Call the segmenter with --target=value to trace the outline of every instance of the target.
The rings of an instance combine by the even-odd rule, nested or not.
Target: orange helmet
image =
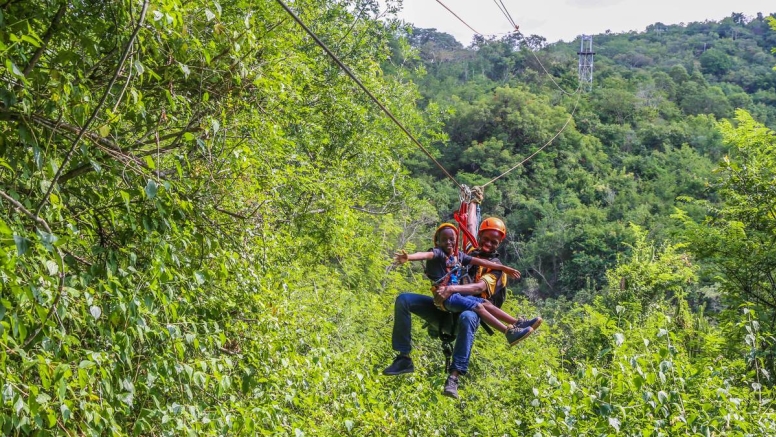
[[[481,223],[479,228],[479,232],[482,232],[486,230],[494,230],[500,233],[502,239],[506,237],[506,227],[504,223],[501,219],[494,217],[489,217]]]

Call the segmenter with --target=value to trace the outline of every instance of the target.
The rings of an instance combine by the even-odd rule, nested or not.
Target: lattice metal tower
[[[580,85],[585,90],[590,91],[592,87],[594,64],[593,40],[592,35],[581,35],[580,51],[578,52],[579,58],[579,65],[578,70]]]

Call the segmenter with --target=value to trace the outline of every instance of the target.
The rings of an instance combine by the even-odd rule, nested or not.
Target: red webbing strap
[[[459,225],[460,230],[464,238],[460,238],[461,244],[461,251],[465,251],[469,244],[476,249],[478,246],[476,238],[468,229],[468,213],[467,213],[469,204],[462,202],[458,211],[454,213],[454,219]]]

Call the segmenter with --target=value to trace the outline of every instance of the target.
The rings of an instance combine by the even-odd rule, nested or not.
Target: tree
[[[685,225],[688,248],[700,259],[708,263],[721,279],[726,295],[734,306],[742,302],[753,302],[766,311],[772,321],[776,321],[776,249],[774,237],[776,233],[776,190],[773,182],[776,177],[776,134],[756,121],[745,111],[737,110],[734,124],[728,121],[719,122],[719,127],[724,140],[731,148],[731,154],[720,163],[716,185],[723,202],[721,208],[701,201],[708,209],[708,216],[701,222],[693,221],[682,211],[675,216]]]
[[[702,69],[705,74],[710,74],[720,76],[726,73],[733,65],[729,56],[720,50],[713,48],[706,51],[701,55],[700,60]]]

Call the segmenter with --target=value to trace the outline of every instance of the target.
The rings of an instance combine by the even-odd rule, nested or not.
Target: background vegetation
[[[151,1],[9,1],[0,6],[0,333],[0,427],[5,435],[679,435],[766,435],[776,433],[773,397],[776,249],[776,136],[776,83],[773,17],[733,15],[718,22],[650,26],[644,33],[596,35],[596,78],[591,92],[569,96],[576,88],[576,44],[547,44],[540,36],[475,39],[468,48],[434,29],[408,29],[390,17],[398,5],[364,1],[297,1],[291,6],[464,184],[483,184],[547,142],[574,113],[573,120],[550,148],[487,189],[483,212],[506,218],[510,233],[502,254],[527,277],[513,287],[507,310],[547,318],[539,334],[516,349],[480,334],[460,402],[441,397],[443,358],[439,347],[416,326],[416,373],[399,379],[379,376],[394,355],[389,346],[393,300],[399,292],[425,290],[422,273],[389,266],[394,248],[427,248],[432,228],[456,207],[456,189],[400,134],[274,2]]]

